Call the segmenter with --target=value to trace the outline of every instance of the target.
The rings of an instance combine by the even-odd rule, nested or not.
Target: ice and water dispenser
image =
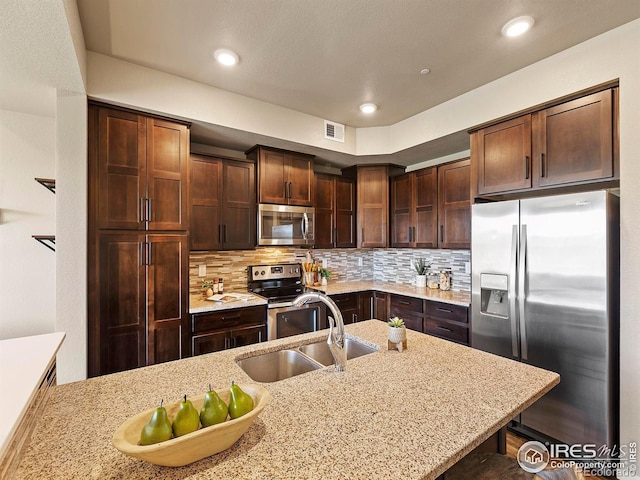
[[[481,301],[481,313],[494,316],[508,318],[509,293],[508,290],[508,276],[500,274],[486,274],[482,273],[480,277]]]

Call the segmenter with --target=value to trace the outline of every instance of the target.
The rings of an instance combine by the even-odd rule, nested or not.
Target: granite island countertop
[[[407,331],[408,349],[401,353],[387,350],[387,325],[375,319],[346,326],[347,333],[380,347],[377,352],[348,361],[346,372],[336,373],[329,367],[265,385],[273,399],[249,429],[232,448],[187,466],[177,468],[159,467],[121,454],[110,443],[114,431],[126,418],[158,404],[161,398],[168,402],[178,400],[183,394],[196,395],[205,391],[209,383],[219,389],[232,383],[254,383],[235,363],[236,359],[326,339],[326,332],[315,332],[85,380],[53,388],[15,478],[96,478],[233,479],[434,479],[558,383],[557,374],[413,331]]]

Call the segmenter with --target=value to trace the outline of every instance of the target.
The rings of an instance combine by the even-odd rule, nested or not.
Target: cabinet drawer
[[[425,325],[425,333],[429,334],[449,340],[468,345],[468,326],[463,325],[434,318],[426,318],[424,323]]]
[[[266,307],[262,306],[249,307],[220,311],[219,312],[201,313],[192,315],[192,333],[201,333],[221,329],[238,327],[251,325],[266,324]]]
[[[396,295],[391,295],[390,305],[392,312],[398,309],[406,310],[417,313],[423,313],[423,300],[418,298]]]
[[[340,308],[341,312],[347,309],[356,309],[357,311],[358,305],[358,295],[349,293],[350,294],[346,294],[334,295],[330,297],[336,304]]]
[[[455,320],[453,321],[468,323],[468,307],[438,302],[428,301],[426,304],[426,314],[431,317],[436,317],[447,320]]]

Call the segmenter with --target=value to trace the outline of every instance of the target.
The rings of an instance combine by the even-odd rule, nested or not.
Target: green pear
[[[199,415],[197,410],[192,404],[190,400],[186,400],[188,396],[184,395],[184,400],[180,403],[178,411],[174,419],[172,427],[175,438],[195,431],[199,428]]]
[[[216,391],[212,390],[211,385],[209,385],[209,390],[205,395],[202,408],[200,412],[200,421],[203,427],[209,426],[224,422],[227,418],[228,414],[228,406],[220,397]]]
[[[254,406],[253,398],[242,390],[239,386],[232,382],[230,389],[229,414],[232,419],[238,418],[250,412]]]
[[[172,428],[166,410],[162,405],[162,400],[160,406],[153,413],[151,418],[144,426],[142,430],[139,445],[149,445],[162,442],[170,439],[172,435]]]

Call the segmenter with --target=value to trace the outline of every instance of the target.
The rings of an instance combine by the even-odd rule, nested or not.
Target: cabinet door
[[[437,167],[425,168],[415,172],[415,226],[413,242],[415,247],[422,248],[437,248],[437,230],[438,226],[437,219]]]
[[[524,116],[483,129],[475,133],[478,147],[474,153],[478,179],[478,194],[486,194],[531,188],[532,184],[531,159],[531,115]]]
[[[192,348],[193,356],[225,350],[225,349],[229,348],[229,331],[219,331],[217,332],[209,333],[192,337]]]
[[[362,248],[388,247],[388,223],[389,181],[387,168],[382,166],[374,167],[358,167],[357,175],[358,215],[357,219],[358,225],[358,245]]]
[[[375,318],[386,322],[389,318],[389,303],[388,299],[389,295],[385,293],[379,292],[374,292],[374,307],[373,318]]]
[[[287,190],[288,204],[302,206],[312,206],[314,199],[314,179],[313,162],[311,158],[305,156],[293,154],[285,154],[285,163],[287,166],[287,177],[288,185]]]
[[[99,348],[99,366],[92,365],[92,376],[101,375],[146,366],[146,287],[143,244],[145,238],[143,234],[106,234],[99,234],[97,255],[99,259],[96,286],[98,302],[98,318],[90,318],[88,321],[98,323],[90,329],[99,333],[97,338],[92,335],[89,339],[89,349],[93,351]]]
[[[288,172],[285,166],[285,154],[282,152],[267,150],[260,148],[258,158],[258,175],[259,203],[287,204],[286,192],[288,184],[287,176]]]
[[[338,248],[351,248],[356,246],[355,228],[356,212],[355,200],[356,198],[356,189],[355,180],[351,178],[336,177],[335,182],[335,246]]]
[[[188,258],[187,235],[151,235],[147,236],[148,292],[147,309],[148,325],[148,341],[147,345],[148,365],[178,359],[189,356],[189,349],[188,336],[189,328],[187,311],[188,297]]]
[[[145,117],[132,113],[96,107],[98,111],[97,146],[97,228],[104,229],[114,229],[145,230],[144,212],[147,194],[146,171],[146,139],[147,126]],[[90,136],[95,142],[96,137]]]
[[[191,178],[190,191],[191,198],[190,235],[190,250],[217,250],[221,248],[221,223],[220,214],[222,202],[223,176],[223,161],[217,158],[192,155],[190,173]]]
[[[235,329],[230,332],[230,346],[231,348],[244,346],[262,342],[267,339],[266,325],[256,325],[254,326],[247,327],[240,329]]]
[[[358,301],[359,307],[358,314],[360,320],[367,320],[375,318],[374,313],[374,292],[370,291],[358,293]]]
[[[415,173],[409,173],[392,178],[391,183],[391,209],[392,213],[391,244],[392,247],[411,247],[415,245],[414,240],[414,232],[416,225],[414,214],[415,208]]]
[[[335,183],[334,176],[321,174],[316,175],[316,186],[315,190],[316,194],[315,209],[315,248],[334,248],[334,217],[335,195]]]
[[[471,230],[470,183],[470,163],[468,159],[451,163],[438,168],[438,188],[439,198],[438,202],[439,234],[439,248],[470,248]]]
[[[537,112],[534,117],[534,131],[536,135],[535,150],[540,186],[558,185],[568,183],[607,179],[613,177],[613,113],[612,90],[607,90]]]
[[[149,230],[188,230],[188,199],[187,192],[189,149],[189,138],[187,126],[156,119],[150,117],[147,121],[147,162],[148,192],[147,217]]]
[[[222,248],[227,249],[251,249],[255,247],[256,241],[256,225],[255,164],[247,162],[225,160],[223,167],[222,212]]]

